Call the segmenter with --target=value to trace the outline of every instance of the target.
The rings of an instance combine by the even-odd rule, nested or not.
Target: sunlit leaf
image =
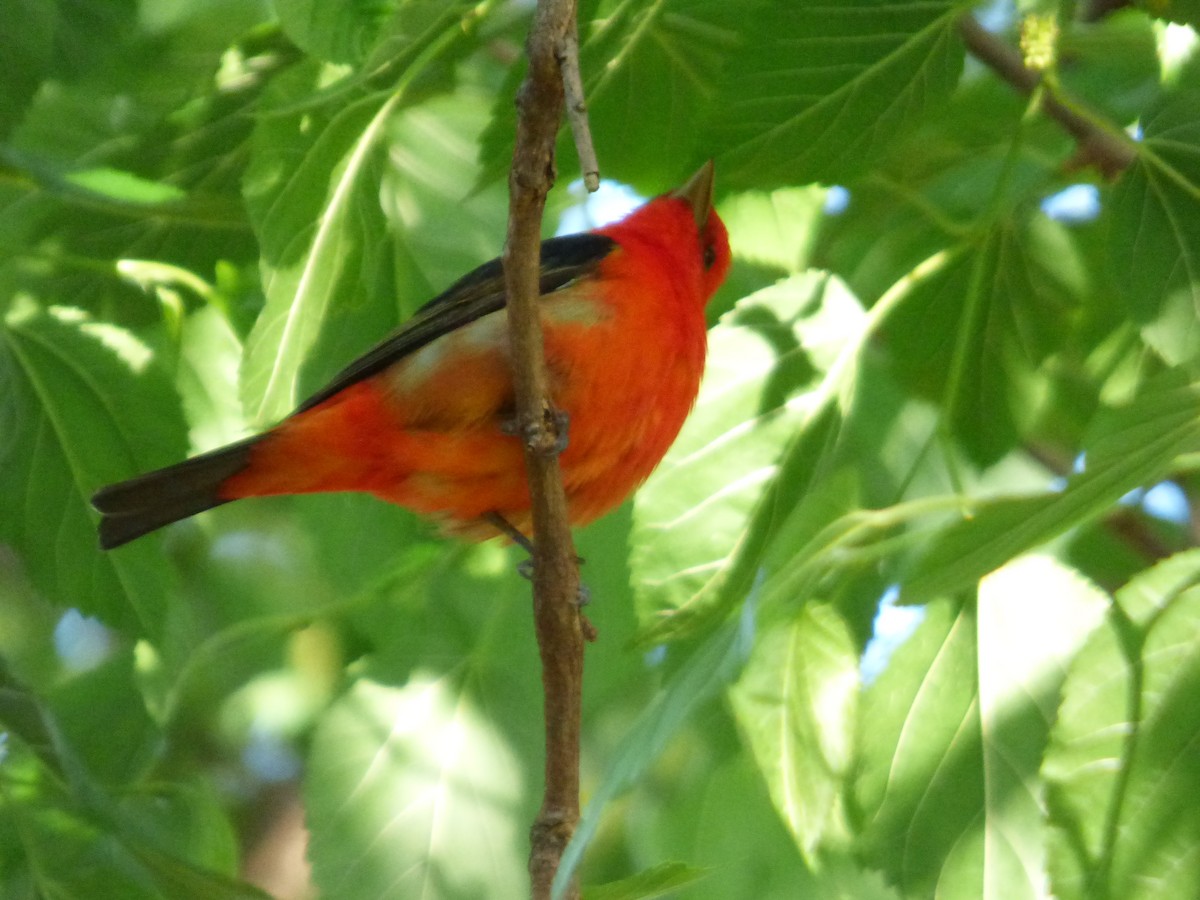
[[[668,601],[677,589],[682,602],[674,614],[655,623],[640,636],[647,641],[685,633],[736,608],[760,580],[766,601],[787,603],[806,599],[821,579],[837,570],[837,576],[852,579],[878,565],[889,534],[909,516],[908,511],[861,509],[862,493],[868,486],[884,496],[880,503],[894,503],[899,486],[912,478],[912,463],[900,452],[864,457],[864,448],[895,440],[901,448],[913,444],[912,426],[888,398],[878,404],[868,399],[866,388],[876,383],[860,376],[875,369],[865,365],[866,348],[883,320],[923,281],[938,274],[949,257],[940,253],[911,271],[865,316],[854,298],[836,281],[830,281],[829,309],[814,308],[814,328],[806,328],[803,315],[795,320],[801,347],[811,340],[817,369],[825,373],[817,386],[784,406],[799,430],[791,438],[777,472],[767,484],[736,540],[724,539],[724,559],[691,568],[673,563],[666,581],[652,585]],[[686,541],[687,553],[705,545],[691,532]],[[884,586],[880,583],[867,589],[872,608]],[[729,471],[714,470],[713,475],[729,483]],[[695,502],[713,497],[711,490]]]
[[[900,647],[881,676],[864,693],[859,720],[861,759],[855,794],[865,817],[859,840],[869,862],[885,870],[905,894],[929,894],[946,856],[977,819],[984,802],[983,785],[978,776],[982,762],[975,659],[976,619],[972,611],[940,603],[929,607],[927,617],[907,643]]]
[[[987,576],[980,584],[978,599],[978,647],[979,708],[983,735],[982,777],[985,785],[986,830],[983,839],[982,874],[975,887],[979,896],[1044,898],[1048,888],[1043,817],[1043,788],[1037,776],[1048,732],[1055,719],[1066,666],[1108,609],[1108,596],[1050,557],[1024,557]]]
[[[306,801],[311,833],[309,855],[321,893],[331,896],[378,896],[467,897],[484,893],[515,897],[527,892],[525,835],[512,816],[523,790],[519,766],[491,723],[484,719],[450,679],[418,675],[400,689],[361,678],[324,718],[313,739],[306,778]]]
[[[739,264],[746,262],[775,269],[784,274],[798,274],[809,267],[816,231],[822,221],[821,210],[828,193],[815,185],[802,188],[786,188],[768,193],[755,191],[742,193],[729,198],[721,204],[720,213],[729,230],[732,251]]]
[[[1037,772],[1057,704],[1065,666],[1106,610],[1106,597],[1074,573],[1048,559],[1030,557],[989,576],[980,587],[978,614],[965,607],[956,616],[941,602],[929,608],[927,619],[898,651],[881,677],[866,690],[859,733],[875,737],[867,743],[858,791],[869,821],[862,837],[871,857],[906,892],[960,897],[999,896],[1036,898],[1046,896],[1041,824],[1041,800]]]
[[[345,364],[386,335],[401,320],[463,272],[501,252],[504,208],[495,191],[468,199],[475,152],[474,137],[483,124],[484,98],[471,94],[400,111],[408,96],[373,93],[353,100],[314,127],[312,113],[301,110],[262,121],[257,139],[265,150],[251,168],[247,191],[263,246],[267,304],[247,343],[241,390],[250,420],[260,424],[280,418]],[[299,77],[294,84],[280,87],[281,98],[306,96],[311,82]],[[469,228],[463,221],[464,209],[473,215]]]
[[[1200,634],[1200,555],[1191,550],[1144,572],[1116,594],[1117,608],[1097,631],[1072,666],[1064,688],[1064,698],[1044,765],[1051,835],[1049,846],[1054,895],[1069,900],[1106,896],[1132,899],[1189,896],[1200,890],[1200,874],[1191,862],[1200,820],[1191,799],[1200,788],[1200,769],[1193,749],[1200,738],[1200,722],[1193,699],[1200,684],[1200,666],[1194,653]]]
[[[354,293],[359,274],[355,269],[370,240],[376,240],[383,223],[378,198],[380,142],[399,95],[375,94],[356,100],[338,111],[314,137],[312,124],[300,115],[263,119],[257,140],[264,150],[249,171],[246,190],[262,246],[266,305],[247,341],[242,374],[242,398],[251,422],[260,426],[283,417],[301,399],[297,393],[300,370],[333,306],[350,301],[344,295]]]
[[[81,170],[66,175],[66,181],[82,189],[125,203],[146,204],[161,203],[185,198],[185,192],[173,186],[137,177],[131,173],[118,170],[104,168]]]
[[[1124,176],[1113,197],[1110,255],[1114,273],[1136,318],[1145,325],[1146,338],[1173,364],[1194,358],[1200,337],[1200,250],[1195,239],[1195,223],[1200,221],[1200,93],[1183,93],[1167,99],[1143,118],[1144,136],[1134,165]]]
[[[102,485],[182,457],[186,436],[177,397],[148,353],[130,334],[92,321],[75,309],[38,310],[30,301],[17,304],[5,319],[0,334],[0,461],[0,493],[5,509],[0,518],[0,535],[20,551],[36,584],[49,595],[130,631],[156,634],[161,622],[169,580],[150,541],[110,554],[99,552],[89,498]]]
[[[1006,497],[972,504],[971,514],[941,531],[930,543],[904,579],[904,596],[912,602],[961,589],[1015,556],[1053,538],[1090,517],[1098,516],[1131,490],[1151,482],[1163,474],[1179,454],[1196,449],[1200,436],[1200,388],[1167,380],[1145,390],[1135,401],[1102,418],[1088,453],[1084,470],[1068,479],[1062,491],[1029,496]]]
[[[472,178],[478,167],[477,138],[487,121],[487,94],[463,89],[455,97],[437,98],[402,112],[390,123],[388,163],[381,188],[381,202],[389,224],[400,296],[395,301],[406,316],[473,267],[501,254],[506,227],[507,191],[499,184],[482,191],[470,191]]]
[[[663,464],[636,497],[631,559],[644,617],[688,604],[706,603],[721,586],[752,511],[775,472],[778,458],[793,429],[807,417],[807,400],[789,398],[815,374],[813,359],[826,368],[846,337],[859,326],[862,310],[838,282],[816,271],[787,279],[748,298],[711,333],[705,380],[695,409]]]
[[[820,851],[844,845],[850,835],[850,827],[843,799],[851,762],[858,689],[857,666],[858,654],[844,621],[829,605],[809,603],[791,620],[772,624],[761,632],[747,665],[730,695],[734,710],[770,790],[774,804],[810,865],[819,866]]]
[[[228,321],[212,306],[187,317],[182,325],[180,354],[181,358],[177,374],[177,384],[189,425],[190,446],[197,450],[209,450],[243,436],[244,424],[237,398],[236,375],[241,358],[242,348]]]

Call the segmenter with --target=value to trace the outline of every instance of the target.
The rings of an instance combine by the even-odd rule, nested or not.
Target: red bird
[[[114,548],[165,525],[230,501],[253,496],[344,491],[366,492],[439,521],[449,532],[480,540],[498,534],[498,515],[524,534],[530,533],[530,503],[522,445],[504,426],[514,416],[502,267],[496,259],[466,275],[269,431],[95,493],[101,547]],[[622,503],[661,461],[695,402],[706,355],[705,305],[726,275],[731,260],[726,229],[712,207],[713,169],[710,161],[679,190],[655,198],[619,222],[592,232],[546,240],[541,247],[541,315],[552,404],[569,415],[569,443],[560,460],[571,523],[586,524]]]

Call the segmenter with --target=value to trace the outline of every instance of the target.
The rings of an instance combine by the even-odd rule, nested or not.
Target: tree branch
[[[531,829],[530,877],[533,898],[549,898],[553,877],[579,818],[579,768],[584,638],[578,606],[579,586],[578,565],[568,520],[565,494],[557,461],[559,417],[549,405],[540,320],[538,316],[540,231],[545,199],[555,179],[554,149],[565,100],[559,52],[574,27],[575,0],[539,0],[527,43],[529,70],[517,96],[518,120],[510,182],[509,224],[503,259],[508,300],[507,309],[519,432],[523,439],[532,505],[534,551],[533,585],[535,630],[542,662],[546,737],[545,788],[542,806]],[[574,884],[567,896],[578,897],[578,887]]]
[[[1041,96],[1041,107],[1047,115],[1056,121],[1078,142],[1078,163],[1095,165],[1106,178],[1115,178],[1136,160],[1136,151],[1130,142],[1081,115],[1055,97],[1049,90]],[[998,75],[1026,95],[1031,95],[1042,83],[1041,73],[1027,67],[1018,52],[983,28],[971,14],[966,14],[959,19],[959,31],[969,51]]]
[[[566,100],[566,112],[573,136],[585,186],[588,192],[595,192],[599,186],[599,166],[591,135],[580,69],[578,38],[576,17],[572,14],[569,29],[558,46],[556,56],[561,68]]]

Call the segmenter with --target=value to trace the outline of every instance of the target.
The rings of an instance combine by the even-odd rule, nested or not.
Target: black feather
[[[167,467],[103,488],[92,497],[92,504],[102,515],[99,531],[101,549],[111,549],[166,525],[227,502],[217,494],[222,483],[245,468],[249,461],[251,447],[259,438],[253,437]]]
[[[252,447],[262,436],[256,436],[173,465],[102,489],[94,495],[91,501],[102,517],[98,528],[102,549],[112,549],[163,526],[227,502],[218,495],[222,483],[248,466]],[[414,317],[339,373],[329,384],[301,404],[295,413],[309,410],[347,387],[373,375],[438,338],[504,307],[505,293],[502,264],[497,258],[470,272],[419,309]],[[549,239],[541,244],[541,294],[550,294],[593,272],[616,247],[616,242],[602,235],[580,234]]]
[[[295,412],[303,412],[325,401],[350,385],[383,371],[390,365],[440,337],[504,307],[506,297],[501,259],[497,257],[462,277],[445,291],[425,304],[403,325],[336,375],[329,384],[303,402]],[[544,297],[593,272],[617,245],[613,239],[592,232],[548,239],[542,242],[540,292]]]

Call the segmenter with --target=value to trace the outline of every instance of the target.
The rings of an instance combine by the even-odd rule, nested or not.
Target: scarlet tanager
[[[463,277],[269,431],[104,489],[94,495],[101,547],[114,548],[165,525],[233,500],[256,496],[349,491],[366,492],[436,520],[449,532],[477,540],[497,535],[497,515],[524,534],[531,533],[530,506],[522,442],[504,428],[514,415],[502,267],[495,259]],[[725,277],[731,260],[726,229],[712,207],[713,167],[708,162],[680,189],[653,199],[619,222],[592,232],[550,239],[541,244],[540,311],[552,405],[569,416],[568,445],[560,458],[570,520],[575,525],[588,523],[621,503],[656,467],[677,435],[696,398],[706,355],[705,305]]]

